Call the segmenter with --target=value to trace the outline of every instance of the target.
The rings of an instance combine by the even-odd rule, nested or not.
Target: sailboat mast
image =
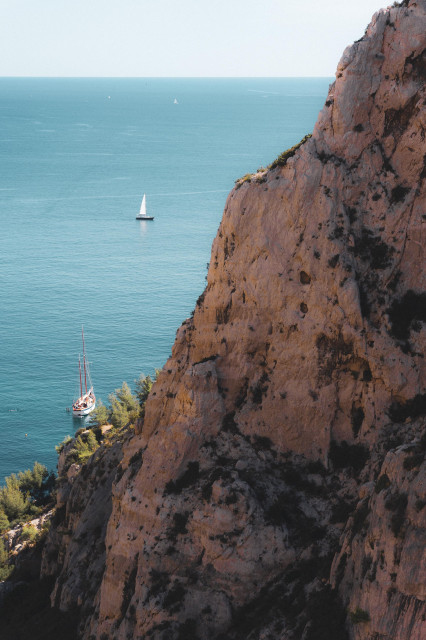
[[[82,332],[83,352],[83,360],[84,374],[85,390],[86,395],[87,393],[87,387],[86,368],[85,348],[84,337],[84,330],[82,326]]]
[[[82,380],[81,369],[81,365],[80,354],[79,357],[79,368],[80,386],[80,397],[82,397]]]

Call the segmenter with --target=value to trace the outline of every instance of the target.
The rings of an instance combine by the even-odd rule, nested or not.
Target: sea
[[[69,409],[78,392],[78,358],[82,351],[81,330],[84,325],[86,349],[96,396],[107,404],[109,395],[125,381],[132,387],[140,374],[153,376],[169,357],[178,327],[189,316],[203,290],[211,248],[229,192],[238,178],[272,162],[278,155],[311,131],[326,97],[331,78],[219,79],[82,79],[0,78],[0,485],[6,476],[32,467],[35,460],[55,471],[57,459],[55,446],[85,424],[85,419],[74,419]],[[144,192],[152,221],[135,221]]]

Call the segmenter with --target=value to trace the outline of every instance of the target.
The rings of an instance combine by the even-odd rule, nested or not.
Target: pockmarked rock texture
[[[172,355],[160,373],[147,402],[144,422],[124,445],[119,470],[96,515],[83,504],[95,493],[96,463],[91,461],[91,488],[78,473],[66,503],[66,531],[52,530],[45,564],[58,574],[53,601],[62,610],[81,607],[81,637],[88,640],[147,638],[162,640],[334,638],[419,640],[424,633],[425,573],[424,379],[425,297],[424,293],[426,8],[425,0],[412,1],[377,12],[363,37],[345,50],[312,136],[261,172],[238,181],[229,196],[212,252],[206,290],[199,298],[193,316],[178,329]],[[85,541],[84,519],[91,523],[92,559]],[[96,548],[95,521],[103,544]]]
[[[214,365],[225,414],[237,408],[237,421],[245,433],[269,436],[279,449],[289,449],[326,461],[330,439],[376,438],[371,428],[379,429],[387,419],[386,410],[393,399],[407,400],[419,392],[423,364],[421,334],[415,328],[425,301],[418,298],[422,285],[424,190],[424,95],[425,71],[423,1],[405,7],[377,12],[364,37],[345,51],[312,137],[283,165],[256,175],[234,188],[228,199],[219,232],[213,244],[207,287],[196,308],[193,319],[184,324],[177,336],[172,356],[158,381],[155,400],[150,400],[144,429],[147,439],[160,425],[195,419],[196,405],[186,392],[188,376],[197,379],[197,363],[209,358]],[[413,309],[408,309],[402,328],[397,308],[411,304],[405,297],[412,289]]]
[[[401,446],[387,454],[376,483],[367,488],[346,528],[342,542],[341,550],[334,560],[332,574],[332,581],[344,595],[353,616],[357,609],[366,612],[371,620],[366,620],[358,637],[371,637],[372,632],[383,638],[420,640],[426,636],[426,556],[424,507],[426,503],[426,464],[418,442]]]

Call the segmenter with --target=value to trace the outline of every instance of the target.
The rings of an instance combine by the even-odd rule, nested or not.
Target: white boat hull
[[[94,410],[96,406],[96,402],[95,402],[90,406],[85,408],[79,409],[74,409],[72,410],[73,416],[78,417],[83,417],[89,414]]]
[[[87,415],[95,409],[96,405],[96,399],[92,391],[89,396],[89,394],[79,398],[76,402],[74,402],[72,406],[72,410],[73,416],[78,417],[82,417]]]
[[[136,220],[152,220],[155,218],[152,216],[138,216],[140,215],[136,216]]]

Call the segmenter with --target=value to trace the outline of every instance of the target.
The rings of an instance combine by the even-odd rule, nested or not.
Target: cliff
[[[165,640],[332,638],[420,639],[425,636],[425,535],[424,339],[425,305],[422,232],[425,216],[425,149],[426,1],[412,0],[376,13],[363,38],[345,50],[312,136],[279,157],[268,169],[238,181],[228,198],[219,231],[213,243],[206,288],[191,317],[178,330],[173,350],[149,396],[143,423],[120,444],[99,451],[77,475],[65,481],[56,521],[45,546],[42,574],[56,579],[51,604],[63,611],[78,610],[81,639],[142,638]]]

